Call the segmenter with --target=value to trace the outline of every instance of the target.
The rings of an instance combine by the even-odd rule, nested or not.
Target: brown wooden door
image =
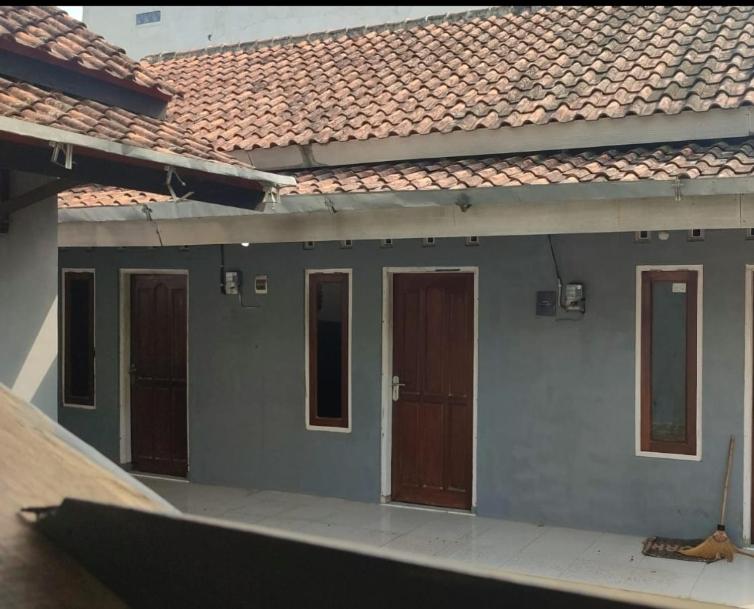
[[[471,508],[472,494],[473,362],[474,334],[473,275],[469,273],[433,273],[429,274],[395,274],[394,279],[393,356],[393,373],[404,385],[399,388],[399,399],[393,402],[392,467],[392,500],[463,509]]]
[[[131,380],[130,391],[132,467],[137,471],[183,476],[187,474],[187,428],[186,381],[187,359],[186,353],[187,305],[186,277],[182,275],[132,275],[131,280]]]

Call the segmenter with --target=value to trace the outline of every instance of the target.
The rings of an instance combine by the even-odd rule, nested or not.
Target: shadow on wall
[[[11,390],[21,398],[34,404],[55,420],[57,409],[57,394],[56,381],[58,342],[57,327],[58,305],[56,296],[52,302],[35,338],[32,343],[11,386]]]

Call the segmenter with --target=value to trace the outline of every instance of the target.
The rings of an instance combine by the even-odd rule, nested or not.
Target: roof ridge
[[[400,21],[361,26],[357,26],[293,35],[211,46],[183,51],[175,51],[163,52],[144,56],[141,60],[152,63],[185,57],[206,55],[241,50],[279,46],[320,39],[333,38],[343,35],[362,36],[368,33],[389,30],[407,29],[431,23],[442,23],[469,20],[479,17],[498,16],[510,14],[519,14],[529,11],[533,12],[545,7],[538,5],[514,5],[510,6],[493,6],[486,8],[455,12],[449,12]]]

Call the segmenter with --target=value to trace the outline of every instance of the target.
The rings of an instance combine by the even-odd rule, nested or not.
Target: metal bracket
[[[275,205],[280,202],[279,188],[275,185],[271,185],[265,188],[264,195],[261,202],[257,207],[257,211],[265,212],[268,204],[270,205],[270,209],[273,210],[275,209]]]
[[[338,213],[338,211],[334,206],[332,202],[329,198],[330,197],[325,197],[324,201],[327,208],[330,212],[330,213],[334,214]]]
[[[680,201],[682,197],[681,188],[681,183],[680,178],[676,177],[673,184],[675,201]]]
[[[72,144],[62,144],[64,143],[50,141],[49,145],[53,148],[51,156],[51,162],[68,170],[71,170],[73,165],[73,156],[72,158],[73,148]],[[59,159],[61,152],[64,156],[64,160],[62,163]]]
[[[165,183],[171,195],[175,201],[178,201],[187,199],[194,194],[194,191],[190,191],[179,197],[175,192],[172,186],[172,181],[174,176],[183,187],[187,187],[187,185],[180,177],[176,171],[172,166],[167,165],[165,166],[166,174],[166,178]]]
[[[460,209],[464,213],[470,209],[472,205],[471,206],[470,200],[467,194],[463,193],[458,196],[458,197],[455,203]]]

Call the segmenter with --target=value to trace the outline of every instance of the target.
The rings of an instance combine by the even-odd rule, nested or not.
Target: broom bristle
[[[725,532],[718,530],[697,546],[685,548],[678,550],[681,554],[692,557],[696,557],[711,560],[719,560],[724,558],[729,562],[733,561],[735,554],[738,549],[730,540]]]

